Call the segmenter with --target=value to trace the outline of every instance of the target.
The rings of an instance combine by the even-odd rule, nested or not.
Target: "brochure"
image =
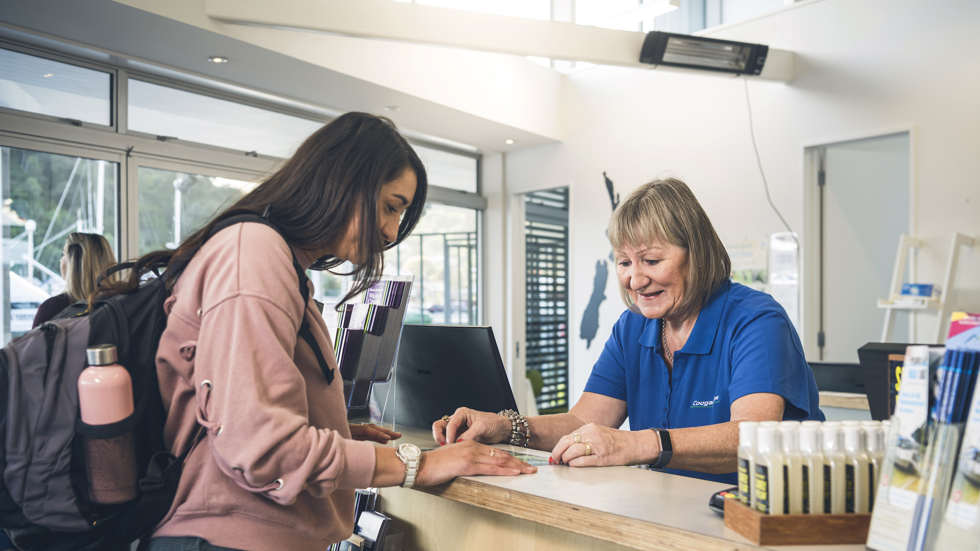
[[[942,349],[931,349],[927,346],[908,346],[905,356],[901,388],[899,392],[895,413],[892,418],[892,428],[879,482],[867,545],[877,551],[908,551],[913,532],[920,492],[925,490],[924,475],[925,460],[930,433],[930,406],[935,403],[930,391],[931,371],[930,365],[937,364],[942,357]]]

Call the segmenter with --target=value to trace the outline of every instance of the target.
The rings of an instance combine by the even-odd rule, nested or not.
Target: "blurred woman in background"
[[[89,294],[95,290],[98,276],[117,263],[111,245],[102,235],[91,233],[81,233],[73,232],[67,237],[60,262],[61,277],[66,281],[66,288],[63,293],[47,299],[39,306],[33,322],[32,329],[50,320],[73,303],[88,299]]]

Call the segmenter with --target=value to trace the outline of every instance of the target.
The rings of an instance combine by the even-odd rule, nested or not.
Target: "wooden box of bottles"
[[[777,545],[811,545],[862,544],[867,541],[871,514],[778,515],[770,515],[762,514],[734,499],[727,499],[724,506],[725,525],[756,544],[766,546]]]

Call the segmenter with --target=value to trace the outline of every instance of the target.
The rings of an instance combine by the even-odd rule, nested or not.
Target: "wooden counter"
[[[823,391],[819,391],[820,407],[832,407],[867,411],[870,409],[868,399],[865,394],[859,394],[839,392]]]
[[[631,549],[650,550],[675,550],[742,551],[763,549],[724,527],[724,519],[706,507],[711,495],[727,485],[630,467],[574,468],[563,466],[541,466],[537,474],[514,477],[466,477],[438,487],[410,489],[386,488],[381,490],[380,510],[394,518],[394,526],[406,532],[406,551],[472,551],[510,549],[541,551],[584,549],[595,551]],[[856,551],[865,549],[862,545],[800,546],[772,548],[801,551]],[[413,442],[426,449],[433,446],[430,434],[418,430],[398,427],[406,435],[401,441]],[[499,445],[496,447],[547,457],[548,453]]]

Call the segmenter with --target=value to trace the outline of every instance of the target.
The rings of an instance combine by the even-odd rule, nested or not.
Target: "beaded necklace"
[[[666,323],[665,319],[662,319],[662,343],[664,348],[665,354],[668,360],[672,364],[673,362],[673,355],[669,348],[667,344],[666,329]]]

